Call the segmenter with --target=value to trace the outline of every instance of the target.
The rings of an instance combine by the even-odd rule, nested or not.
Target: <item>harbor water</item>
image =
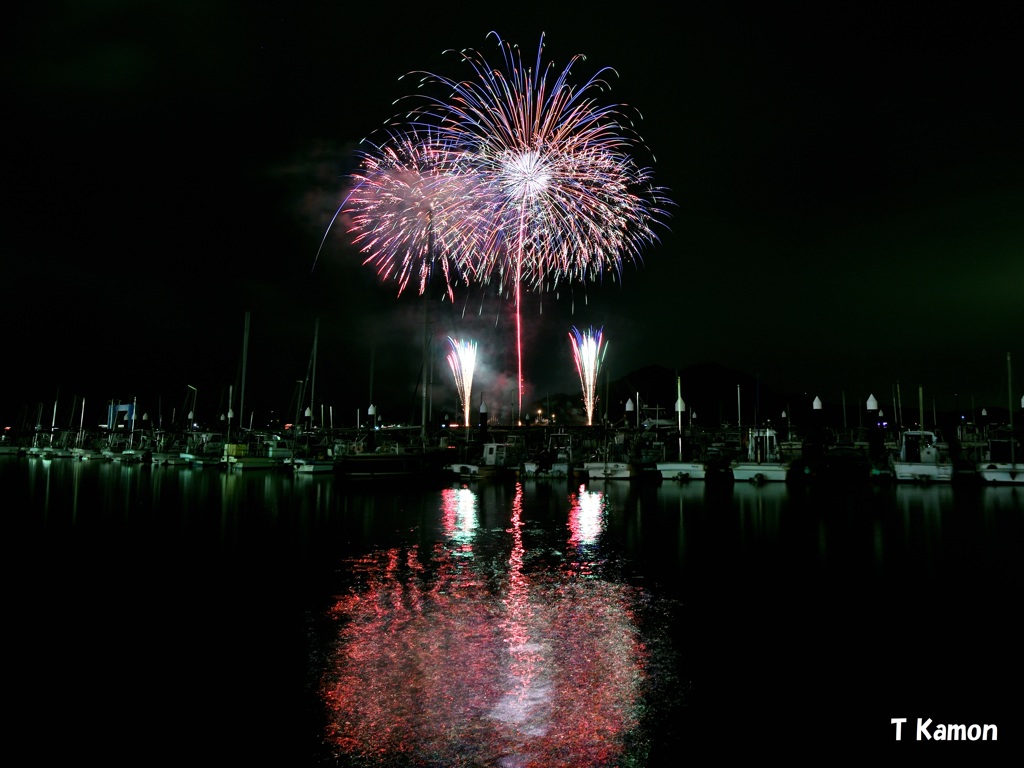
[[[1,456],[0,480],[8,569],[12,754],[31,755],[31,762],[101,760],[104,765],[186,764],[316,766],[659,766],[713,753],[716,759],[757,753],[781,757],[898,754],[912,759],[951,753],[978,761],[1020,750],[1024,737],[1020,619],[1024,596],[1024,488],[945,485],[814,486],[549,480],[418,484],[354,482],[337,476]],[[918,717],[936,724],[995,725],[998,738],[954,743],[915,738]],[[907,718],[901,741],[895,739],[896,718]]]

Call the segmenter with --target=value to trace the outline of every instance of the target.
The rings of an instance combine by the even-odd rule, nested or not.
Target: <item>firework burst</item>
[[[651,169],[636,163],[630,153],[642,144],[621,106],[602,106],[595,97],[607,87],[605,67],[578,88],[569,83],[573,67],[586,59],[575,55],[558,75],[552,63],[543,63],[543,35],[533,67],[523,63],[520,50],[493,33],[504,59],[504,69],[493,66],[476,50],[460,51],[459,56],[473,70],[474,78],[459,81],[427,72],[423,83],[444,86],[446,98],[425,97],[428,103],[415,114],[415,124],[429,127],[446,147],[457,148],[467,162],[464,167],[488,193],[479,200],[488,213],[478,221],[487,228],[476,241],[480,248],[468,251],[467,275],[482,285],[494,281],[514,294],[517,332],[520,409],[522,405],[521,287],[552,291],[562,281],[598,281],[609,271],[618,277],[626,260],[640,263],[642,249],[656,240],[655,228],[664,221],[669,200],[664,189],[653,185]]]
[[[554,291],[562,282],[602,281],[606,275],[619,280],[625,262],[640,264],[643,249],[657,241],[656,228],[665,223],[670,202],[665,189],[654,185],[651,169],[634,161],[633,153],[644,146],[623,105],[601,105],[598,96],[607,89],[607,66],[576,87],[571,82],[572,69],[586,60],[577,54],[560,73],[543,59],[543,35],[533,64],[524,63],[520,50],[493,33],[505,66],[492,66],[482,54],[469,48],[457,54],[473,73],[462,81],[432,73],[421,73],[421,89],[415,97],[422,100],[403,117],[409,127],[391,135],[364,156],[353,190],[338,211],[348,213],[350,236],[383,277],[398,279],[400,293],[415,276],[422,294],[433,271],[442,271],[450,298],[455,284],[494,285],[514,296],[520,415],[523,395],[521,290]],[[437,87],[441,96],[429,95]]]
[[[420,294],[424,293],[433,274],[440,271],[449,298],[453,298],[453,285],[470,283],[467,254],[479,248],[476,241],[485,230],[480,223],[482,197],[476,188],[480,177],[462,171],[465,158],[431,131],[420,129],[388,134],[386,140],[361,153],[360,167],[351,177],[352,188],[336,214],[344,218],[351,240],[365,256],[364,264],[373,265],[383,280],[397,280],[400,295],[414,278]]]
[[[470,412],[472,383],[475,370],[478,345],[475,341],[465,340],[455,340],[449,337],[448,340],[451,347],[451,351],[447,358],[452,371],[463,408],[464,423],[468,430],[470,424]]]
[[[603,329],[599,329],[595,332],[592,328],[584,333],[573,327],[569,335],[572,345],[576,366],[580,377],[588,426],[593,425],[593,415],[597,400],[597,383],[600,370],[607,348],[603,339]]]

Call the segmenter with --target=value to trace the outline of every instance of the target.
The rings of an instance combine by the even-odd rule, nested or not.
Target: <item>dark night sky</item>
[[[788,397],[858,400],[870,392],[887,402],[894,384],[948,407],[1007,403],[1006,354],[1012,353],[1016,401],[1024,382],[1024,134],[1022,26],[1013,4],[854,5],[825,11],[819,5],[655,4],[580,5],[562,14],[542,4],[403,4],[190,2],[77,4],[66,1],[22,11],[6,44],[5,239],[0,275],[5,320],[0,416],[6,426],[59,402],[62,422],[76,397],[96,405],[136,397],[145,411],[181,409],[189,383],[199,388],[199,410],[223,411],[228,385],[240,380],[244,315],[251,312],[245,411],[289,410],[309,367],[315,322],[319,319],[316,398],[345,422],[373,401],[389,413],[419,414],[415,391],[422,363],[423,301],[379,282],[333,229],[314,269],[313,262],[351,166],[351,149],[396,113],[392,102],[415,86],[399,77],[414,70],[469,74],[445,48],[477,48],[498,64],[492,29],[533,57],[542,32],[558,72],[574,53],[588,56],[580,77],[606,65],[618,71],[607,99],[641,111],[639,131],[653,152],[655,175],[676,202],[669,230],[617,284],[581,286],[525,302],[527,398],[579,390],[568,341],[570,327],[603,327],[610,346],[604,369],[613,380],[652,364],[674,370],[711,362],[748,374]],[[455,401],[443,337],[472,335],[480,340],[482,367],[474,390],[492,401],[514,401],[511,305],[477,293],[429,305],[438,401]]]

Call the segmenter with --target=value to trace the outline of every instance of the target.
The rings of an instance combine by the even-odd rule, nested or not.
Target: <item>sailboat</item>
[[[1008,396],[1010,400],[1008,429],[996,429],[989,433],[987,450],[983,459],[976,466],[976,471],[984,482],[995,484],[1013,484],[1024,485],[1024,452],[1014,428],[1011,359],[1010,353],[1007,353]]]

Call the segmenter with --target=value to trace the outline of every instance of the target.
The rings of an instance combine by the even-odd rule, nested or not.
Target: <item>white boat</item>
[[[58,445],[52,445],[41,448],[37,455],[41,458],[46,459],[72,458],[73,454],[71,449]]]
[[[150,450],[142,448],[126,448],[121,453],[119,457],[115,457],[114,460],[124,463],[152,463],[152,457]]]
[[[997,463],[979,464],[977,470],[978,474],[984,482],[994,484],[1009,484],[1024,485],[1024,462],[1009,462],[1005,463]]]
[[[1017,436],[1013,432],[1013,425],[1008,429],[995,429],[989,434],[987,447],[981,460],[975,466],[978,475],[985,482],[1013,485],[1024,485],[1024,447]]]
[[[913,429],[904,431],[900,436],[897,452],[890,457],[890,464],[894,479],[898,482],[916,482],[920,483],[939,482],[950,482],[954,474],[954,465],[949,452],[949,447],[938,430]]]
[[[1015,434],[1013,434],[1011,425],[1010,430],[995,430],[990,434],[986,450],[982,459],[976,465],[976,471],[983,482],[997,484],[1011,484],[1024,485],[1024,448]]]
[[[771,428],[756,427],[748,429],[744,458],[735,459],[729,464],[734,480],[758,483],[767,482],[785,482],[791,466],[791,459],[782,453],[776,431]]]
[[[663,480],[673,480],[682,482],[706,480],[706,467],[704,463],[699,461],[661,461],[656,463],[656,467]]]
[[[624,461],[607,461],[598,460],[583,462],[583,470],[590,480],[629,480],[633,478],[635,471],[631,463]]]
[[[335,471],[336,465],[335,459],[331,458],[310,458],[296,457],[291,459],[291,463],[295,472],[299,474],[330,473]]]

